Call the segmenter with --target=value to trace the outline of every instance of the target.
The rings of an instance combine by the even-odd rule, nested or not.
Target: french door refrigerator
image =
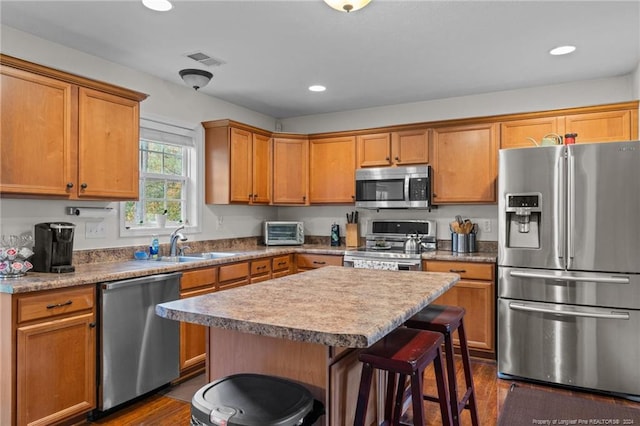
[[[499,169],[498,332],[498,375],[504,378],[521,378],[621,395],[630,399],[640,400],[640,260],[640,141],[499,150]]]

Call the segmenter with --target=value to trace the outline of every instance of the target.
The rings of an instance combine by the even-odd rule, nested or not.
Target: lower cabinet
[[[305,253],[296,253],[296,271],[299,272],[318,268],[326,266],[343,266],[343,256],[339,255],[310,254]]]
[[[250,283],[255,283],[268,280],[272,278],[271,258],[267,258],[263,259],[252,260],[250,263],[251,272],[250,279]]]
[[[423,270],[430,272],[451,272],[459,274],[462,278],[451,289],[433,302],[435,304],[461,306],[466,310],[464,323],[469,349],[474,354],[495,359],[495,264],[489,263],[434,261],[423,261]]]
[[[87,413],[96,407],[96,318],[95,285],[37,292],[17,296],[16,349],[16,425],[52,424]]]
[[[181,380],[204,371],[206,355],[206,327],[201,325],[185,322],[180,322],[180,378]],[[180,298],[185,298],[198,296],[214,292],[217,279],[217,267],[210,268],[206,268],[182,272]]]
[[[291,262],[292,255],[288,254],[290,255],[277,256],[273,258],[272,263],[272,278],[277,278],[282,277],[288,275],[292,273],[291,268],[292,270],[292,260]]]
[[[237,287],[249,284],[250,280],[250,271],[249,262],[242,262],[238,263],[219,266],[218,282],[216,286],[217,290],[224,290],[230,288]]]

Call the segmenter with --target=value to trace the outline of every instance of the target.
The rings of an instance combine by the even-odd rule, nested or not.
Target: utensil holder
[[[457,233],[451,233],[452,252],[461,253],[471,253],[476,252],[476,234],[474,233],[465,234]]]
[[[346,223],[346,247],[359,247],[359,228],[357,223]]]

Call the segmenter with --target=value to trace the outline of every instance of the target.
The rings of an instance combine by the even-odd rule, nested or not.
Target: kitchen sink
[[[198,253],[190,254],[190,256],[192,256],[207,259],[213,259],[229,257],[238,255],[238,253],[228,252],[204,252],[202,253]]]
[[[188,262],[201,261],[206,259],[200,256],[160,256],[156,261],[164,262],[179,263]]]

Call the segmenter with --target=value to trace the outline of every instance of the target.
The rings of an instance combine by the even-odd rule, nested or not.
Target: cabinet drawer
[[[454,261],[424,261],[424,270],[431,272],[449,272],[458,273],[462,279],[469,279],[488,280],[493,281],[494,277],[494,263],[488,263],[460,262]]]
[[[249,266],[248,262],[219,266],[219,282],[222,283],[228,281],[232,281],[239,280],[245,278],[249,276]]]
[[[318,268],[326,266],[343,266],[343,261],[342,256],[324,255],[303,254],[299,254],[297,257],[297,266],[300,268]]]
[[[86,310],[90,310],[94,308],[94,304],[95,286],[83,286],[75,288],[65,288],[65,289],[40,292],[31,295],[21,296],[18,300],[18,304],[17,308],[18,314],[18,323],[44,318],[48,319],[59,315],[63,315]]]
[[[216,278],[216,268],[208,268],[204,269],[201,269],[189,271],[184,272],[181,278],[181,290],[184,290],[202,287],[211,287],[215,286]]]
[[[279,271],[288,270],[290,269],[291,261],[290,255],[285,255],[287,256],[282,256],[274,257],[273,259],[272,270],[275,271]]]
[[[251,261],[251,276],[265,274],[271,271],[271,259],[261,259],[259,260]]]

